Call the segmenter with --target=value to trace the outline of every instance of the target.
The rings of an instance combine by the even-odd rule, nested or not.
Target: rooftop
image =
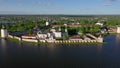
[[[32,37],[36,36],[36,34],[26,34],[22,36],[27,36]]]

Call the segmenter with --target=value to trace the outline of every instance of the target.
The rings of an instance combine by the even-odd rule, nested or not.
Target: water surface
[[[22,67],[30,67],[37,68],[35,67],[44,68],[78,68],[120,68],[120,35],[116,35],[112,36],[109,36],[105,37],[105,42],[106,40],[107,44],[91,45],[59,45],[55,44],[43,45],[35,45],[20,43],[2,39],[0,41],[0,68],[5,67],[17,67],[15,68]]]

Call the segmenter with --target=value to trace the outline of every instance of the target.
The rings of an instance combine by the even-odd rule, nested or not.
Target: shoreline
[[[50,42],[52,43],[48,42],[34,42],[22,41],[17,40],[19,39],[11,38],[6,38],[9,40],[15,42],[19,42],[29,44],[49,44],[47,45],[52,44],[73,44],[71,45],[76,44],[74,45],[79,44],[87,45],[85,44],[94,45],[92,44],[96,45],[101,44],[106,44],[108,42],[105,42],[105,41],[101,43],[99,42],[65,42],[67,43],[63,42],[56,43]]]
[[[84,39],[76,39],[62,40],[50,40],[46,39],[42,40],[36,39],[35,38],[33,39],[27,38],[29,37],[25,38],[27,37],[24,38],[10,35],[9,34],[7,38],[12,40],[15,41],[19,42],[23,42],[27,43],[25,42],[29,43],[40,44],[103,44],[104,42],[103,38],[101,37],[96,37],[90,34],[87,35],[94,37],[93,38],[95,39],[88,39],[90,38]]]
[[[91,44],[89,45],[94,44],[105,44],[108,43],[104,41],[102,42],[57,42],[59,43],[51,42],[33,42],[25,41],[21,40],[21,41],[15,38],[8,38],[10,37],[6,38],[1,38],[0,36],[0,39],[7,39],[11,41],[24,43],[31,44],[84,44],[82,45],[87,44]],[[111,33],[107,34],[101,34],[105,37],[106,36],[117,35],[119,33]]]

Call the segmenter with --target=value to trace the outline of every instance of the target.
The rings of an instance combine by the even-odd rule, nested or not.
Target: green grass
[[[116,35],[118,34],[116,33],[110,33],[109,36]]]
[[[37,42],[33,42],[21,41],[22,43],[31,44],[39,44]]]
[[[15,42],[21,42],[17,39],[13,38],[9,38],[7,39]]]
[[[108,34],[101,34],[104,36],[110,36],[117,35],[117,33],[112,33]]]

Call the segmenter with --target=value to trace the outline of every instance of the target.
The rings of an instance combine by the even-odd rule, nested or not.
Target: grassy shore
[[[102,34],[102,36],[111,36],[119,34],[117,33],[111,33],[107,34]]]
[[[110,33],[109,36],[116,35],[119,33]]]
[[[29,44],[47,44],[45,45],[54,44],[74,44],[72,45],[77,44],[86,44],[93,45],[102,44],[106,44],[108,42],[99,43],[101,42],[72,42],[68,43],[70,42],[65,43],[61,42],[62,43],[53,43],[41,42],[36,43],[38,42],[30,42],[24,41],[20,41],[17,39],[11,38],[7,38],[10,40],[15,42],[19,42]]]

